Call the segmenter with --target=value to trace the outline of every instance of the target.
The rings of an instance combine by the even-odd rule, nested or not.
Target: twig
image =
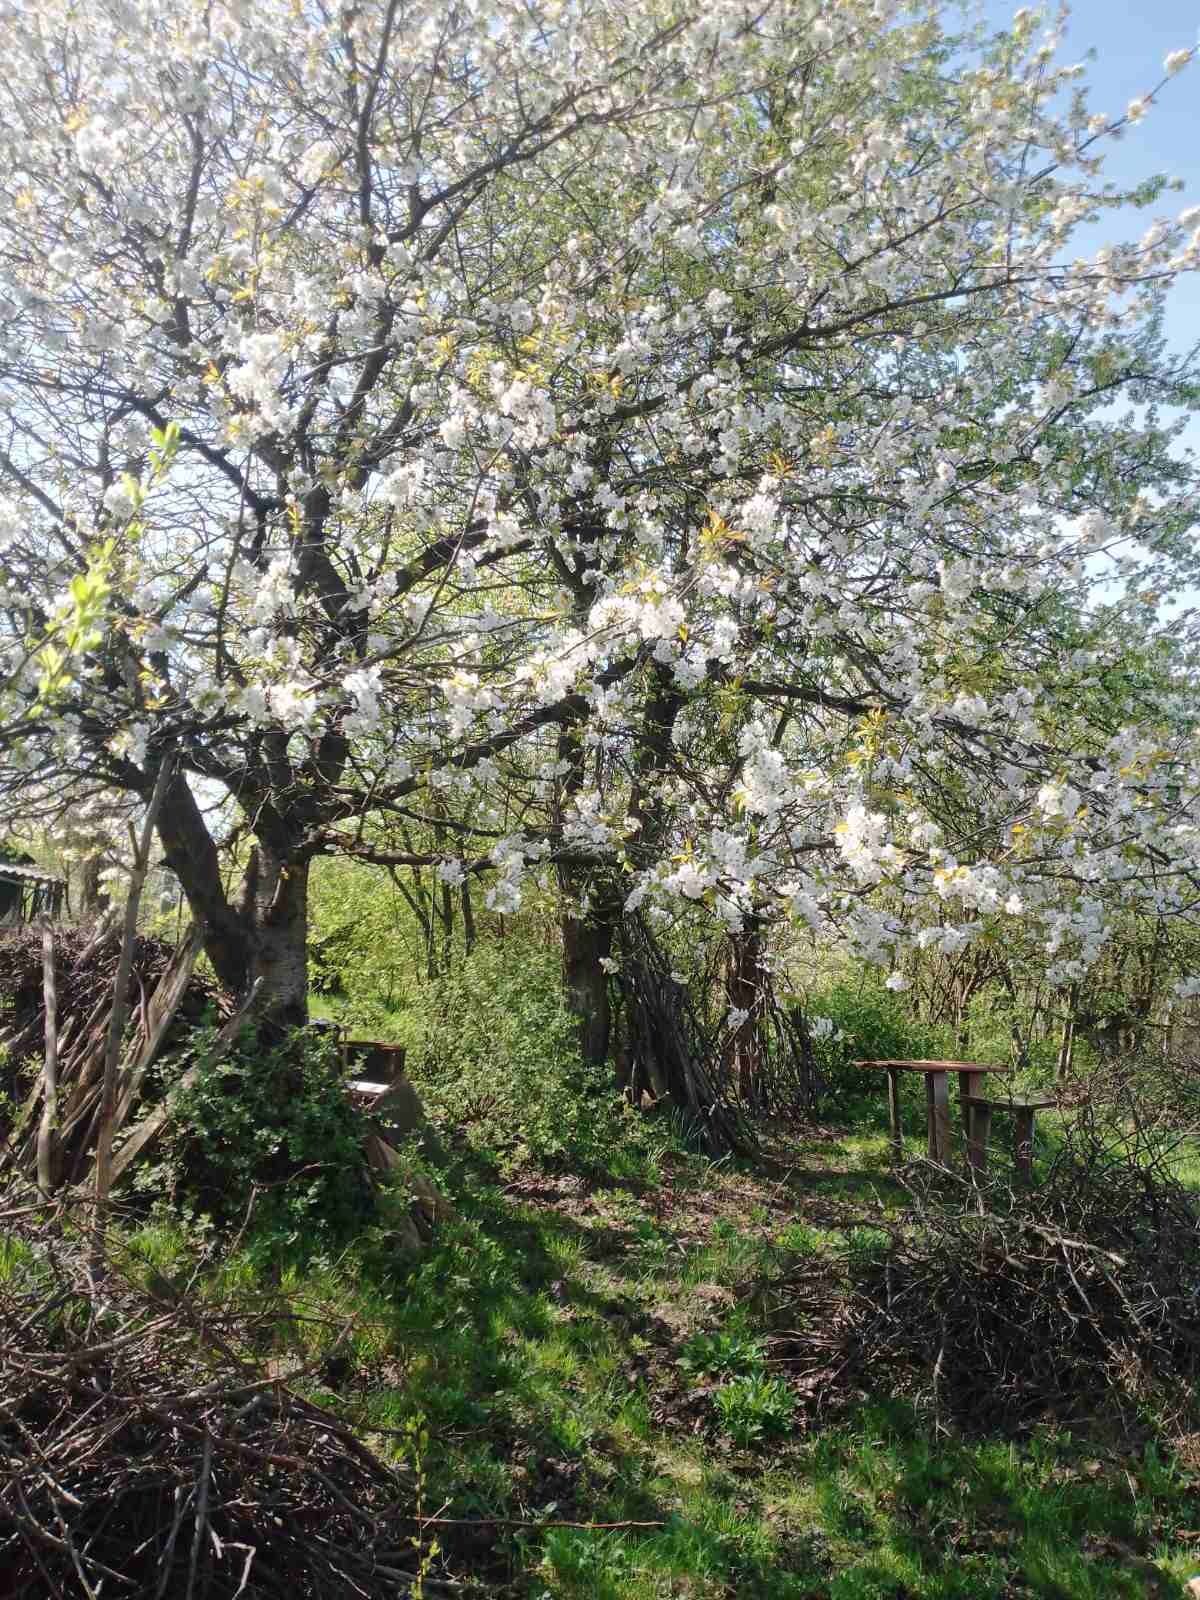
[[[173,774],[174,754],[168,750],[162,758],[136,847],[125,911],[121,949],[114,981],[112,1005],[106,1035],[95,1161],[95,1195],[93,1225],[93,1265],[99,1268],[104,1252],[103,1235],[112,1180],[112,1158],[118,1065],[127,1009],[127,993],[131,975],[141,894],[148,869],[155,824]]]
[[[189,1573],[186,1600],[192,1600],[200,1551],[207,1520],[209,1484],[212,1456],[212,1434],[206,1426],[200,1476],[197,1492],[193,1539],[189,1564]]]
[[[608,1522],[580,1521],[553,1519],[520,1519],[486,1516],[474,1518],[452,1518],[405,1515],[403,1520],[417,1523],[421,1526],[473,1527],[560,1528],[587,1530],[614,1530],[644,1528],[661,1528],[667,1526],[666,1520],[625,1520]]]

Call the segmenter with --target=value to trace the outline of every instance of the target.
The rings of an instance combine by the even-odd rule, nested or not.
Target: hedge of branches
[[[43,1002],[42,938],[39,928],[22,927],[0,931],[0,993],[4,1002],[0,1015],[0,1035],[10,1069],[28,1060],[40,1063],[44,1049],[45,1016]],[[54,938],[58,986],[59,1027],[65,1032],[70,1024],[80,1031],[104,1016],[111,1005],[120,942],[115,929],[99,936],[79,928],[55,927]],[[175,954],[175,947],[167,941],[140,935],[135,943],[128,999],[131,1016],[136,1018]],[[216,1010],[221,998],[213,984],[193,975],[179,1014],[181,1026],[195,1022],[209,1008]],[[15,1085],[6,1081],[0,1086],[12,1094]]]
[[[849,1232],[832,1266],[828,1258],[801,1262],[760,1290],[774,1334],[774,1353],[818,1406],[850,1392],[905,1390],[958,1422],[1016,1431],[1041,1418],[1082,1418],[1150,1396],[1186,1410],[1191,1386],[1200,1375],[1200,1200],[1174,1180],[1162,1151],[1128,1125],[1117,1139],[1084,1119],[1036,1189],[1022,1189],[997,1179],[988,1188],[947,1191],[945,1181],[911,1181],[909,1209],[898,1220]]]
[[[95,1282],[84,1249],[70,1244],[36,1207],[17,1216],[0,1214],[0,1593],[12,1600],[57,1600],[99,1594],[145,1600],[214,1600],[402,1595],[411,1592],[421,1563],[411,1486],[403,1474],[366,1449],[336,1417],[249,1356],[264,1330],[251,1315],[196,1302],[186,1290],[145,1291],[111,1267]],[[423,1592],[436,1596],[452,1586],[426,1573]]]

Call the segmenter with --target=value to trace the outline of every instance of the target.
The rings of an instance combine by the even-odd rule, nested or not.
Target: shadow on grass
[[[1174,1593],[1187,1561],[1177,1530],[1200,1527],[1200,1501],[1193,1483],[1152,1453],[1095,1458],[1096,1445],[1049,1433],[1024,1444],[955,1440],[900,1403],[871,1404],[816,1437],[800,1431],[738,1451],[715,1430],[708,1386],[691,1395],[677,1365],[683,1331],[660,1314],[704,1286],[737,1285],[753,1252],[775,1249],[781,1210],[793,1209],[797,1246],[820,1253],[821,1234],[805,1235],[806,1196],[861,1210],[903,1199],[903,1187],[886,1166],[845,1167],[847,1157],[874,1160],[875,1133],[825,1141],[826,1167],[806,1143],[785,1172],[696,1166],[672,1175],[676,1192],[688,1199],[717,1192],[728,1171],[728,1204],[744,1206],[747,1186],[757,1183],[762,1215],[757,1235],[712,1209],[662,1216],[652,1194],[585,1179],[571,1192],[551,1173],[509,1185],[478,1155],[456,1155],[437,1176],[459,1213],[422,1255],[403,1256],[380,1235],[338,1260],[286,1270],[272,1291],[302,1298],[313,1315],[287,1333],[308,1360],[335,1355],[313,1384],[375,1448],[403,1457],[422,1477],[425,1508],[452,1522],[424,1530],[450,1575],[496,1600],[734,1600],[1092,1600]],[[729,1293],[704,1303],[708,1327],[729,1327],[750,1312]],[[570,1192],[593,1199],[603,1187],[614,1195],[612,1216],[570,1214]],[[595,1524],[631,1521],[662,1526],[609,1529]],[[880,1371],[871,1386],[886,1391],[890,1375]]]

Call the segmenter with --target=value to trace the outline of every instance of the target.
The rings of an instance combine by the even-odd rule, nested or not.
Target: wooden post
[[[903,1157],[903,1145],[900,1109],[899,1072],[894,1068],[887,1068],[889,1124],[893,1159],[899,1162]]]
[[[156,821],[175,765],[173,753],[168,750],[163,756],[144,818],[140,838],[130,829],[134,856],[124,918],[121,948],[113,988],[112,1004],[107,1027],[95,1158],[93,1231],[91,1256],[93,1267],[100,1267],[104,1252],[103,1234],[112,1180],[112,1161],[118,1073],[121,1045],[128,1010],[127,993],[131,976],[140,900],[149,865]]]
[[[1018,1178],[1025,1183],[1032,1183],[1032,1161],[1035,1108],[1031,1106],[1014,1107],[1015,1127],[1015,1167]]]
[[[927,1158],[931,1161],[937,1161],[936,1130],[936,1120],[933,1083],[934,1074],[926,1072],[925,1078],[927,1117]]]
[[[968,1161],[972,1174],[981,1176],[986,1172],[988,1156],[992,1110],[991,1105],[977,1105],[966,1108],[970,1116],[967,1147]]]
[[[45,1044],[42,1094],[43,1105],[36,1146],[37,1186],[43,1195],[50,1195],[56,1186],[58,1159],[58,1054],[57,997],[53,933],[48,923],[42,928],[42,954],[45,1025]]]
[[[974,1108],[967,1103],[967,1097],[984,1095],[985,1078],[984,1074],[960,1071],[958,1075],[960,1096],[968,1163],[973,1165],[971,1146],[974,1136]]]
[[[927,1074],[930,1120],[929,1141],[932,1159],[943,1165],[949,1165],[951,1144],[948,1073],[941,1071]]]

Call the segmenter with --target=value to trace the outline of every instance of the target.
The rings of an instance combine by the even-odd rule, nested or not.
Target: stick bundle
[[[885,1224],[850,1231],[837,1261],[806,1259],[758,1290],[774,1332],[774,1355],[819,1405],[870,1388],[909,1393],[963,1424],[1017,1431],[1040,1419],[1067,1421],[1131,1407],[1150,1395],[1187,1410],[1200,1367],[1200,1203],[1146,1153],[1077,1138],[1065,1149],[1037,1189],[1008,1188],[1000,1181],[959,1198],[914,1184],[908,1213]]]
[[[0,993],[5,999],[0,1040],[6,1047],[0,1089],[17,1109],[7,1126],[0,1122],[0,1172],[12,1169],[29,1178],[37,1177],[39,1141],[42,1149],[41,1177],[53,1167],[57,1185],[82,1182],[91,1161],[100,1117],[106,1046],[113,1010],[121,942],[112,934],[97,938],[75,929],[54,928],[52,935],[56,1024],[47,1032],[47,968],[42,931],[19,928],[0,937]],[[133,1020],[116,1086],[116,1127],[126,1120],[139,1092],[146,1071],[174,1025],[193,1023],[218,1002],[217,991],[193,976],[199,941],[193,936],[178,948],[142,936],[135,939],[124,1001]],[[55,1102],[49,1119],[40,1116],[47,1079],[44,1067],[48,1043],[55,1068],[51,1081]]]
[[[14,1600],[62,1600],[99,1593],[139,1600],[311,1600],[392,1597],[410,1592],[418,1560],[412,1490],[403,1473],[365,1448],[333,1413],[308,1400],[259,1356],[281,1314],[277,1304],[256,1313],[194,1300],[188,1289],[164,1282],[151,1293],[111,1266],[98,1291],[90,1279],[86,1244],[67,1241],[35,1213],[2,1230],[13,1268],[0,1282],[0,1592]],[[435,1596],[448,1586],[427,1574],[424,1591]]]

